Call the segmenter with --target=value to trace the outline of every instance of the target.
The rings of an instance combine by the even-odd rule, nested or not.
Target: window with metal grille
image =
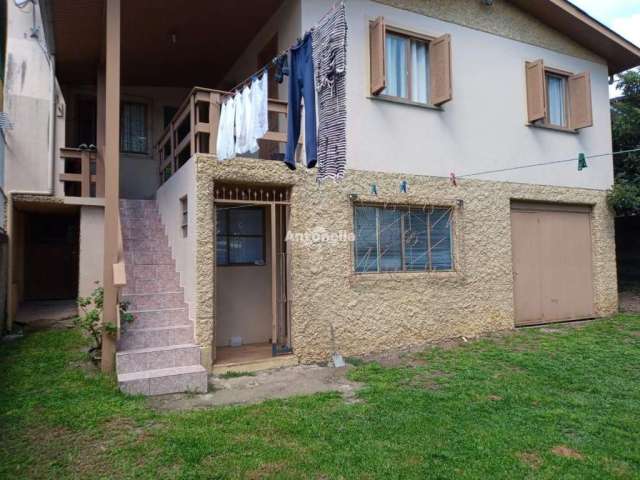
[[[217,226],[216,260],[218,266],[235,265],[265,265],[265,232],[264,209],[260,207],[233,207],[221,207],[217,208],[216,222]]]
[[[354,245],[354,269],[356,273],[379,272],[426,271],[442,271],[453,270],[452,213],[452,208],[440,207],[416,208],[412,207],[387,207],[364,205],[357,205],[354,209],[355,240]]]
[[[123,102],[121,108],[121,151],[125,153],[133,153],[144,154],[148,153],[148,139],[147,116],[147,105],[143,103]]]

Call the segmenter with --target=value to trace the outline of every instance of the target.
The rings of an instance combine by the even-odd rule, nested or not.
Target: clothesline
[[[314,31],[317,25],[324,20],[326,16],[333,12],[338,7],[344,4],[344,0],[334,4],[321,18],[316,25],[305,31],[303,35],[297,39],[296,44],[290,46],[279,53],[272,59],[246,78],[229,90],[233,96],[241,89],[239,88],[250,81],[255,77],[257,77],[266,70],[276,65],[277,59],[286,54],[297,44],[308,34]]]

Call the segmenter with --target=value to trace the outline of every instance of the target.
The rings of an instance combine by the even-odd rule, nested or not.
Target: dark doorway
[[[45,213],[26,213],[25,218],[24,287],[24,300],[35,300],[72,299],[77,296],[78,290],[79,262],[79,215],[75,214],[68,215]]]

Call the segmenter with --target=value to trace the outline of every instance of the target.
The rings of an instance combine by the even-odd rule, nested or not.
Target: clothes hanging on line
[[[251,136],[254,141],[264,136],[268,130],[268,75],[266,71],[262,73],[262,78],[255,78],[251,85],[252,122],[251,129]]]
[[[340,179],[344,177],[346,162],[346,56],[347,28],[345,6],[341,4],[324,17],[312,32],[313,46],[313,58],[315,77],[315,86],[318,97],[318,123],[317,146],[318,172],[317,180],[332,179]]]
[[[219,160],[226,160],[233,157],[235,154],[235,140],[234,135],[235,113],[235,102],[233,98],[230,98],[222,103],[217,136],[216,147],[217,156]]]
[[[292,170],[296,168],[295,154],[300,134],[302,102],[304,99],[305,127],[305,136],[304,140],[306,156],[306,166],[310,168],[314,167],[317,161],[315,96],[312,41],[310,33],[306,33],[303,39],[290,50],[290,67],[288,101],[288,121],[287,142],[284,162]]]
[[[274,59],[275,69],[274,78],[277,83],[282,83],[284,79],[284,76],[288,76],[290,72],[289,73],[288,56],[288,52],[285,52]]]

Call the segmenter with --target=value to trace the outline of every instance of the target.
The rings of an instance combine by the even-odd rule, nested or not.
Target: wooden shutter
[[[546,103],[546,91],[544,65],[543,60],[537,60],[537,61],[525,63],[526,89],[527,100],[528,122],[532,123],[545,118],[547,106]]]
[[[430,102],[435,105],[440,105],[452,99],[451,57],[451,38],[448,33],[431,41],[429,45],[430,92]]]
[[[378,17],[376,20],[370,23],[370,87],[371,95],[378,95],[386,86],[385,61],[385,24],[384,17]]]
[[[569,120],[570,128],[579,129],[589,127],[593,125],[591,95],[591,90],[590,75],[587,71],[579,74],[568,77],[569,107],[570,105]]]

